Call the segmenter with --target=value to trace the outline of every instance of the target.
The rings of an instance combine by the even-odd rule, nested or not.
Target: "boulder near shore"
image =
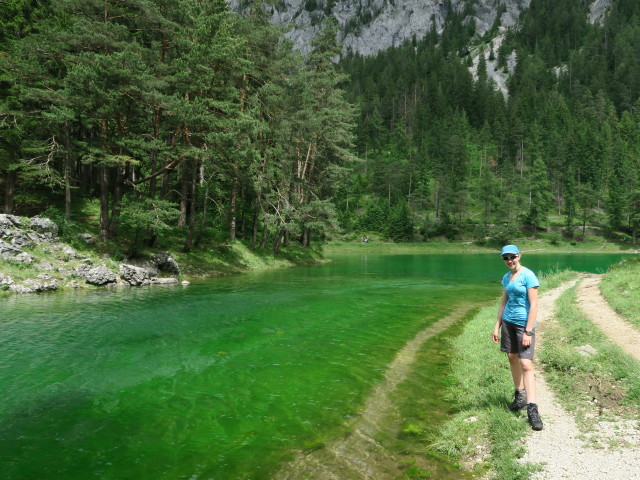
[[[59,240],[59,227],[50,219],[37,216],[30,218],[4,214],[0,214],[0,289],[17,293],[33,293],[57,290],[63,288],[80,288],[92,286],[106,287],[113,286],[133,286],[179,284],[180,267],[169,252],[159,252],[146,260],[130,260],[126,263],[120,263],[117,272],[107,266],[108,263],[81,253]],[[90,245],[96,241],[91,234],[83,233],[78,235],[78,239]]]

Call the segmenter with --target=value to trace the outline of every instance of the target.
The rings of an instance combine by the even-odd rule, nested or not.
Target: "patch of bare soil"
[[[553,393],[548,387],[543,375],[538,371],[536,376],[537,380],[537,395],[540,412],[545,424],[544,431],[531,433],[525,441],[526,454],[521,461],[543,464],[542,470],[531,476],[530,480],[557,480],[562,479],[605,480],[609,479],[624,480],[638,479],[640,470],[640,426],[638,421],[599,422],[595,431],[585,435],[580,432],[573,417],[560,406]],[[611,339],[636,358],[639,352],[630,347],[638,334],[611,310],[600,294],[598,286],[601,276],[587,275],[577,289],[578,303],[582,309]],[[554,313],[554,305],[547,302],[551,298],[542,296],[540,310],[548,312],[540,326],[538,341],[538,346],[544,342],[544,326],[556,321]],[[608,445],[617,448],[602,448]]]
[[[345,437],[329,441],[324,447],[312,452],[298,452],[294,460],[286,464],[273,476],[274,480],[300,480],[304,479],[327,480],[356,479],[361,480],[390,480],[396,478],[401,473],[398,467],[401,461],[384,447],[376,438],[394,436],[398,433],[399,423],[399,416],[394,404],[390,399],[390,395],[409,374],[421,347],[430,338],[444,331],[464,316],[471,306],[467,306],[458,310],[418,333],[413,339],[406,344],[386,370],[384,379],[380,382],[367,400],[362,412],[348,427],[348,433]]]

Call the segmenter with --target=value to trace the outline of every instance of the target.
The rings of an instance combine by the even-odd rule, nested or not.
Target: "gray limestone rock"
[[[173,277],[152,277],[151,279],[151,283],[155,285],[169,285],[178,284],[179,282],[177,278]]]
[[[30,219],[9,215],[0,214],[0,259],[12,262],[34,263],[33,268],[42,272],[35,277],[16,284],[14,280],[7,275],[0,273],[0,289],[9,290],[20,293],[29,293],[53,290],[58,288],[58,281],[73,288],[81,288],[82,282],[75,279],[81,279],[88,284],[100,286],[112,286],[119,282],[117,275],[104,265],[94,268],[92,260],[64,243],[57,241],[58,227],[48,218],[34,217]],[[166,285],[179,283],[177,278],[157,278],[160,271],[179,274],[180,269],[174,258],[167,252],[161,252],[138,265],[124,264],[120,266],[120,274],[123,283],[134,286],[155,284]],[[21,248],[36,245],[40,254],[47,259],[35,258]],[[81,234],[80,237],[88,243],[95,241],[90,234]],[[56,279],[52,274],[56,271]],[[66,263],[68,267],[62,267]]]
[[[29,264],[33,263],[33,257],[29,254],[26,252],[22,252],[20,253],[14,257],[14,261],[15,260],[22,263]]]
[[[77,235],[77,237],[84,241],[87,245],[91,245],[95,244],[95,239],[92,234],[86,233],[81,233]]]
[[[92,267],[88,265],[80,265],[75,270],[75,275],[85,280],[89,284],[101,286],[109,284],[115,283],[117,279],[115,274],[105,266]]]
[[[175,259],[167,252],[159,252],[152,257],[152,260],[156,266],[160,271],[175,274],[179,274],[180,270],[179,266]]]
[[[149,285],[151,282],[151,275],[149,271],[144,268],[126,264],[120,264],[120,276],[123,281],[129,285],[134,286]]]
[[[25,280],[20,284],[13,284],[9,286],[9,290],[16,293],[36,293],[48,291],[53,291],[58,289],[58,285],[54,278],[47,274],[40,274],[34,279],[29,279]]]
[[[45,238],[53,239],[57,238],[58,232],[58,226],[54,222],[47,218],[42,218],[37,216],[30,219],[30,225],[31,229],[37,232],[45,235]]]
[[[34,265],[35,269],[46,271],[53,271],[54,269],[53,265],[50,263],[44,260],[43,260]]]
[[[20,249],[8,243],[3,240],[0,240],[0,258],[7,260],[14,259],[18,254],[22,253]]]
[[[19,227],[21,225],[21,221],[20,217],[4,214],[0,214],[0,231],[6,229],[15,227]]]
[[[366,56],[373,55],[380,51],[399,45],[415,36],[420,41],[434,26],[439,33],[448,14],[446,1],[438,0],[399,0],[392,2],[385,0],[358,0],[354,1],[340,0],[335,2],[330,13],[338,23],[338,40],[342,42],[344,52],[350,51]],[[317,0],[318,9],[311,12],[306,10],[307,4],[305,0],[285,0],[280,3],[266,8],[273,24],[292,28],[285,36],[294,43],[296,49],[305,54],[310,52],[313,39],[318,34],[327,15],[325,11],[326,0]],[[482,35],[492,27],[495,21],[499,7],[507,7],[500,19],[501,25],[507,28],[516,25],[521,10],[528,8],[531,0],[481,0],[474,5],[474,13],[466,18],[467,23],[474,20],[478,34]],[[460,11],[467,5],[466,0],[451,0],[452,9]],[[237,11],[240,7],[240,0],[230,0],[231,8]],[[370,20],[363,23],[365,17]]]

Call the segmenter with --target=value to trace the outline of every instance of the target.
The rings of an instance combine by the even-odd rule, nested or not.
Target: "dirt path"
[[[396,478],[401,473],[397,470],[399,462],[376,439],[380,433],[394,433],[398,425],[398,414],[393,403],[390,399],[390,395],[401,382],[406,379],[421,347],[430,338],[444,331],[464,316],[471,306],[466,306],[456,311],[420,332],[410,341],[403,348],[388,367],[384,377],[367,400],[362,412],[354,421],[350,427],[348,436],[334,440],[319,450],[308,453],[300,452],[293,461],[287,464],[274,476],[274,480],[301,480],[305,479],[322,480],[356,479],[361,480],[388,480]]]
[[[634,328],[614,311],[609,305],[601,294],[599,287],[602,276],[593,274],[586,276],[579,286],[577,294],[577,302],[581,309],[590,319],[597,326],[614,342],[622,348],[627,353],[640,361],[640,331]]]
[[[634,480],[640,478],[640,434],[637,421],[601,422],[599,429],[590,436],[583,436],[576,425],[574,418],[560,406],[553,393],[548,387],[543,376],[539,370],[536,375],[539,407],[545,424],[544,431],[531,433],[525,443],[526,453],[522,461],[545,464],[544,469],[532,476],[529,480],[548,480],[571,479],[592,480]],[[622,346],[628,343],[625,337],[637,335],[637,332],[627,332],[625,323],[610,308],[601,296],[597,287],[601,276],[586,276],[577,289],[578,303],[594,323],[598,324],[611,339]],[[546,312],[540,324],[539,346],[544,342],[544,326],[556,321],[554,303],[557,295],[546,295],[541,297],[540,311]],[[613,450],[593,447],[589,439],[595,436],[601,440],[609,440],[620,443],[626,443],[627,448]],[[634,356],[638,354],[637,350],[633,350]]]

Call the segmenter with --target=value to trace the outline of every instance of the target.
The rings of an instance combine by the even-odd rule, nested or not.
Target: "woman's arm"
[[[530,308],[528,314],[527,323],[525,329],[527,331],[532,331],[536,322],[538,307],[538,287],[528,288],[527,292]],[[524,334],[522,342],[523,346],[528,347],[531,343],[531,336]]]
[[[506,306],[507,300],[507,295],[506,290],[503,289],[500,307],[498,313],[497,320],[494,329],[492,337],[494,343],[499,343],[501,324],[502,326],[502,317]]]

